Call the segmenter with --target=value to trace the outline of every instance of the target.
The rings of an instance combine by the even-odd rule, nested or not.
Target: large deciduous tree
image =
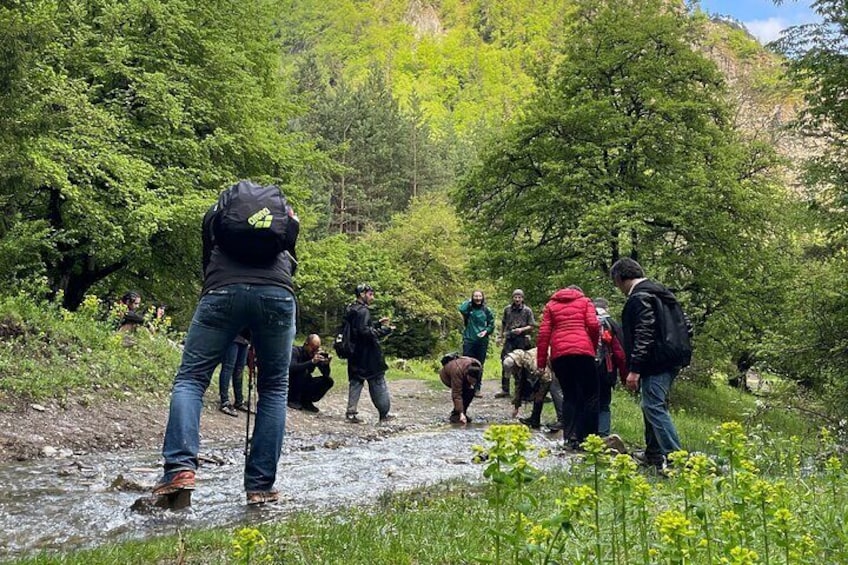
[[[92,285],[117,271],[165,289],[196,280],[199,269],[196,265],[199,218],[218,188],[243,176],[285,182],[298,178],[290,173],[314,156],[310,149],[287,131],[287,117],[292,114],[279,73],[279,54],[274,39],[275,4],[267,0],[194,2],[186,0],[35,0],[4,3],[0,10],[0,194],[4,212],[0,225],[0,264],[11,267],[0,275],[11,279],[34,273],[46,276],[51,291],[64,294],[64,304],[73,309]]]
[[[612,262],[625,255],[638,259],[652,274],[678,290],[702,328],[708,321],[723,329],[719,338],[729,354],[747,321],[742,308],[768,309],[779,300],[765,295],[778,282],[770,268],[775,257],[780,257],[780,228],[770,211],[781,201],[770,171],[776,160],[769,147],[743,140],[730,124],[723,80],[715,65],[696,49],[701,33],[698,21],[674,3],[657,0],[580,1],[559,52],[548,72],[539,77],[538,93],[528,104],[524,114],[472,170],[457,193],[457,204],[482,253],[482,264],[490,274],[530,290],[536,302],[561,285],[577,282],[590,292],[611,292],[607,272]]]

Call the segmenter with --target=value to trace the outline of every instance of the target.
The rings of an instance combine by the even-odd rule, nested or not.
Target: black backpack
[[[692,353],[691,338],[692,334],[691,323],[676,299],[666,300],[655,297],[657,306],[656,310],[657,326],[657,342],[655,350],[655,360],[662,366],[686,367],[691,363]]]
[[[215,243],[227,256],[239,262],[253,266],[266,266],[272,264],[281,252],[289,252],[293,259],[295,246],[299,232],[299,221],[279,187],[275,185],[262,186],[247,180],[243,180],[220,193],[212,226],[212,231]]]
[[[355,347],[351,333],[351,325],[350,321],[351,313],[350,308],[345,314],[343,321],[336,333],[333,345],[334,350],[339,358],[344,359],[349,359],[353,355]]]
[[[452,352],[444,355],[440,360],[441,365],[444,366],[453,361],[459,358],[461,354],[457,352]]]

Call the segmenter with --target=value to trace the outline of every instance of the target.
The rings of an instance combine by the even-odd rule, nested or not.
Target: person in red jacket
[[[562,389],[565,403],[570,404],[573,416],[571,425],[573,429],[564,429],[564,438],[567,443],[573,430],[575,439],[571,441],[571,447],[576,448],[589,434],[598,434],[599,384],[595,364],[596,349],[600,338],[600,326],[594,305],[583,293],[579,287],[572,285],[553,294],[544,309],[537,341],[537,367],[542,371],[550,358],[553,371]]]

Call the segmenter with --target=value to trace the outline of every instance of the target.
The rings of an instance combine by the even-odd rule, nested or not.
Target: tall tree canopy
[[[539,77],[538,94],[528,103],[524,115],[472,170],[457,193],[457,204],[481,250],[489,274],[529,288],[537,301],[562,284],[579,283],[592,292],[610,291],[607,273],[612,262],[625,255],[641,260],[652,273],[679,290],[702,327],[709,319],[723,328],[721,340],[732,341],[737,333],[723,335],[744,322],[735,316],[753,300],[767,308],[765,289],[776,282],[769,269],[772,262],[754,259],[765,254],[779,255],[780,228],[770,211],[781,200],[769,172],[776,159],[767,147],[743,140],[730,126],[723,79],[713,63],[696,49],[701,33],[697,20],[671,3],[659,0],[584,1],[580,1],[553,66]]]
[[[35,0],[5,3],[0,9],[0,198],[4,212],[0,221],[0,264],[7,267],[1,275],[11,279],[33,274],[46,276],[51,291],[64,293],[65,306],[76,307],[91,286],[117,270],[143,281],[185,289],[191,260],[197,257],[198,219],[218,188],[238,178],[250,177],[288,183],[287,191],[299,194],[292,172],[316,157],[308,145],[287,131],[286,117],[292,114],[281,79],[278,48],[274,40],[277,7],[269,0],[192,2],[187,0]]]

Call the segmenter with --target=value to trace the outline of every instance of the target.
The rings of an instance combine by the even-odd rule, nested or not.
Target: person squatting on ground
[[[200,417],[203,397],[215,369],[227,348],[244,328],[249,329],[259,364],[257,381],[258,399],[251,447],[246,457],[244,481],[248,505],[276,501],[280,497],[274,486],[285,429],[288,367],[295,330],[295,300],[292,280],[296,266],[295,245],[300,225],[278,186],[259,186],[249,181],[241,181],[222,193],[203,218],[203,289],[186,336],[182,358],[172,389],[169,415],[163,442],[164,472],[152,494],[162,496],[194,489],[198,458]]]
[[[514,350],[527,350],[532,347],[530,334],[535,326],[535,321],[532,309],[524,304],[524,292],[520,289],[515,289],[512,294],[512,302],[503,311],[501,330],[503,345],[500,356],[502,363],[507,354]],[[501,391],[495,394],[495,398],[509,397],[511,376],[502,370],[501,383]]]
[[[673,293],[658,282],[647,279],[640,264],[629,258],[622,258],[611,267],[610,275],[614,284],[627,298],[622,315],[622,325],[628,372],[624,385],[631,391],[640,391],[641,401],[645,430],[646,449],[639,461],[663,470],[668,454],[682,448],[677,431],[671,419],[668,406],[668,397],[673,381],[682,367],[688,365],[691,359],[691,325],[679,305]]]
[[[594,305],[577,286],[571,286],[554,293],[544,308],[538,339],[537,367],[540,371],[545,369],[549,359],[553,371],[561,386],[564,398],[564,411],[572,415],[573,439],[570,428],[564,429],[564,440],[574,449],[590,435],[598,433],[598,404],[599,388],[595,364],[596,346],[600,336],[600,328]]]
[[[221,362],[221,368],[219,374],[219,390],[220,398],[219,411],[233,417],[238,417],[238,411],[248,412],[249,408],[244,400],[243,389],[243,373],[247,360],[249,344],[249,332],[245,330],[237,336],[228,347]],[[229,397],[229,390],[230,382],[232,382],[235,404],[231,404]]]
[[[311,333],[306,339],[303,346],[293,346],[289,368],[288,407],[314,413],[321,411],[314,403],[320,401],[335,383],[330,376],[331,370],[331,358],[329,354],[321,349],[321,341],[319,336]],[[317,367],[320,376],[313,378],[312,374]]]
[[[532,348],[528,350],[516,349],[505,355],[502,363],[505,374],[514,378],[513,410],[512,417],[517,418],[523,424],[535,429],[542,427],[540,420],[546,394],[551,391],[558,422],[562,421],[562,397],[560,389],[552,390],[553,374],[549,365],[541,372],[537,367],[537,348]],[[518,418],[523,400],[527,395],[533,399],[533,408],[530,418]]]
[[[489,337],[494,331],[494,315],[486,304],[485,296],[481,290],[474,290],[470,299],[463,302],[459,307],[459,311],[462,315],[464,324],[462,354],[477,359],[484,368],[489,344]],[[478,395],[482,385],[482,375],[475,388]]]
[[[443,384],[451,389],[451,396],[453,404],[453,409],[449,417],[450,423],[469,424],[471,420],[467,415],[467,410],[474,398],[476,384],[482,376],[483,370],[482,366],[478,360],[472,357],[460,356],[445,363],[440,372],[440,378]]]
[[[349,306],[345,315],[350,326],[353,345],[353,352],[348,361],[349,392],[346,419],[350,423],[363,423],[358,416],[357,407],[363,387],[367,381],[371,401],[378,410],[380,423],[391,419],[390,412],[390,397],[385,375],[387,368],[379,340],[392,332],[395,326],[389,326],[389,318],[385,317],[376,322],[372,322],[369,307],[374,302],[374,290],[369,284],[359,284],[355,290],[356,301]]]
[[[623,334],[621,327],[611,316],[608,311],[608,300],[598,297],[593,299],[601,330],[599,343],[596,356],[596,364],[600,389],[599,396],[599,413],[598,434],[602,437],[608,437],[611,432],[611,409],[612,391],[618,378],[624,381],[626,374],[626,359],[622,344]]]

